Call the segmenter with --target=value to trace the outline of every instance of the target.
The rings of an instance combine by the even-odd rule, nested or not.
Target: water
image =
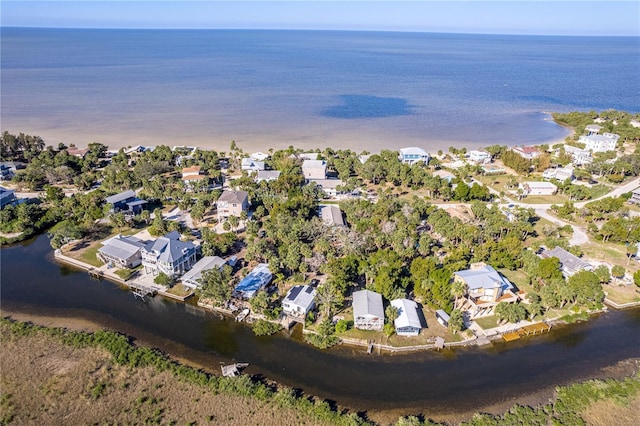
[[[2,28],[2,130],[40,134],[50,144],[62,141],[82,146],[94,140],[118,147],[143,143],[190,144],[225,150],[232,139],[245,149],[293,146],[307,148],[330,146],[373,151],[415,145],[434,150],[452,145],[474,147],[495,144],[543,143],[565,138],[567,131],[549,121],[544,111],[599,110],[610,108],[640,112],[640,39],[633,37],[567,37],[323,31],[177,30],[103,30]]]
[[[475,348],[381,356],[365,354],[365,348],[338,348],[326,351],[319,351],[282,333],[269,337],[256,337],[247,326],[217,317],[196,307],[156,297],[143,304],[130,293],[109,282],[90,279],[86,272],[78,272],[54,263],[46,235],[32,241],[1,250],[2,309],[44,315],[90,319],[110,329],[122,331],[173,355],[183,357],[217,372],[219,363],[233,360],[250,363],[248,371],[359,410],[404,409],[408,413],[426,412],[441,413],[470,411],[556,386],[602,374],[602,369],[625,359],[640,357],[640,309],[608,313],[581,324],[555,328],[548,334],[524,341],[495,344],[488,348]]]

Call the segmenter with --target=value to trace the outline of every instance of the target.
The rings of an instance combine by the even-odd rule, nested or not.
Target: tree
[[[457,309],[453,309],[450,314],[450,318],[448,324],[448,328],[455,334],[460,331],[464,330],[464,317],[463,312]]]
[[[323,284],[319,285],[317,289],[316,295],[319,305],[324,312],[325,318],[331,318],[332,310],[342,305],[344,301],[344,297],[340,289],[333,280],[328,280]]]
[[[555,257],[551,257],[540,260],[538,267],[538,276],[546,282],[550,282],[554,280],[558,280],[562,279],[562,275],[560,263],[559,259]]]
[[[567,287],[572,289],[575,294],[575,303],[582,305],[588,303],[600,303],[604,298],[604,293],[601,286],[599,277],[594,272],[582,270],[575,274],[568,279]]]
[[[253,311],[259,313],[263,313],[265,309],[267,309],[269,305],[269,298],[267,294],[264,290],[260,290],[251,298],[249,302],[251,307]]]
[[[463,281],[459,280],[454,280],[452,284],[451,285],[451,293],[452,295],[455,299],[454,304],[454,308],[457,308],[458,303],[458,299],[462,297],[466,294],[467,290],[467,286],[466,285]]]
[[[228,217],[228,222],[234,231],[234,232],[238,230],[240,220],[239,219],[237,216],[232,215]]]
[[[71,241],[82,237],[82,231],[76,223],[70,220],[65,220],[52,227],[48,233],[50,240],[51,248],[58,249]]]
[[[340,340],[335,334],[335,327],[332,322],[330,318],[326,318],[321,321],[317,328],[317,333],[311,333],[305,335],[305,340],[313,345],[322,349],[328,348],[337,344]]]
[[[611,281],[611,276],[610,271],[608,267],[604,265],[599,265],[594,271],[594,272],[598,277],[601,284],[607,284]]]
[[[389,324],[393,324],[396,319],[398,318],[399,314],[399,309],[391,305],[390,305],[385,309],[385,313],[386,319]]]
[[[159,284],[164,286],[168,286],[172,284],[173,283],[173,279],[162,272],[160,272],[154,279],[154,283]]]
[[[633,276],[633,279],[636,286],[640,287],[640,270],[638,271],[636,271]]]
[[[213,299],[215,301],[219,303],[227,302],[231,295],[231,287],[229,283],[231,279],[232,268],[228,265],[224,265],[221,269],[214,268],[203,272],[199,281],[201,285],[197,290],[200,297]]]
[[[162,215],[161,209],[157,208],[154,211],[154,218],[151,226],[149,229],[150,234],[156,236],[160,235],[164,235],[167,231],[166,223]]]
[[[611,270],[611,273],[613,277],[619,280],[620,279],[625,276],[625,268],[619,265],[614,265]]]

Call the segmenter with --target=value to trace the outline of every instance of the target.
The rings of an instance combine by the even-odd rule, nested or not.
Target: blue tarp
[[[234,296],[245,299],[251,299],[256,293],[270,282],[272,275],[268,268],[268,264],[262,263],[257,266],[244,278],[240,282],[234,289]]]

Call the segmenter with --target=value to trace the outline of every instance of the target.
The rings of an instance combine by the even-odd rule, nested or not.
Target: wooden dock
[[[547,332],[551,329],[551,326],[543,322],[537,323],[526,326],[514,331],[508,332],[502,335],[503,339],[507,342],[517,340],[523,337],[540,334]]]

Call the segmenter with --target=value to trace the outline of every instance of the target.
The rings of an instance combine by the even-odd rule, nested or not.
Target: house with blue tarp
[[[266,286],[272,280],[272,275],[266,263],[261,263],[256,266],[247,276],[242,279],[238,285],[234,288],[233,295],[234,297],[247,300],[252,298],[258,291]]]

